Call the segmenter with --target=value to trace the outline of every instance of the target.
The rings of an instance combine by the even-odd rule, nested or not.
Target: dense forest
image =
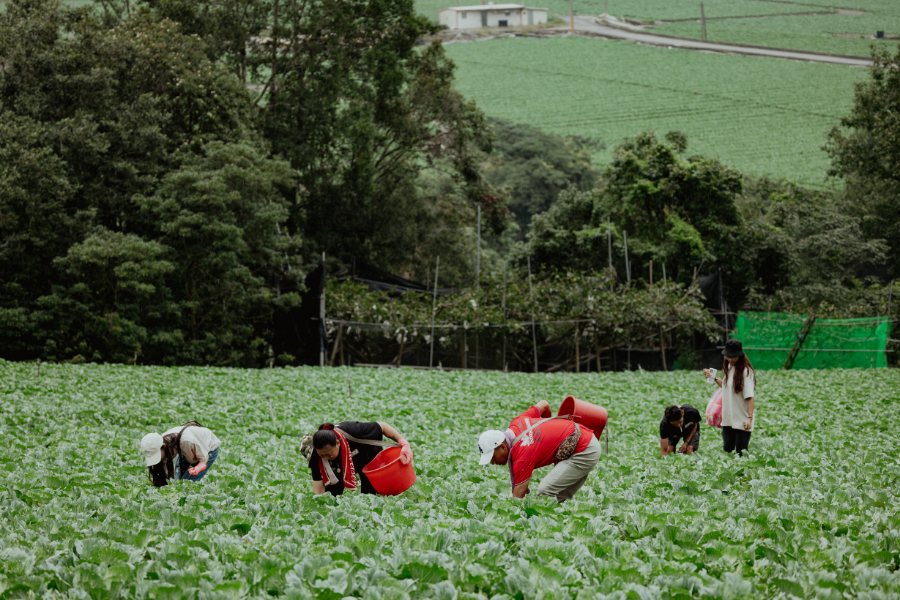
[[[134,4],[105,0],[73,10],[55,0],[10,0],[0,18],[0,357],[10,359],[80,360],[162,364],[262,365],[270,350],[274,313],[298,305],[305,275],[325,256],[331,270],[356,257],[409,278],[428,282],[439,255],[442,286],[470,290],[506,271],[521,286],[529,263],[545,287],[581,273],[601,289],[646,290],[647,303],[666,306],[650,289],[650,263],[673,284],[671,293],[689,289],[696,275],[721,270],[732,307],[856,316],[884,314],[887,287],[900,266],[900,57],[878,51],[869,81],[858,86],[853,111],[822,142],[833,163],[830,183],[820,191],[746,176],[713,158],[689,154],[690,141],[677,132],[642,134],[626,141],[567,138],[486,116],[453,88],[454,67],[439,43],[425,43],[436,27],[417,15],[411,1],[255,0],[237,4],[220,0],[147,0]],[[615,146],[614,160],[602,168],[591,163],[591,151],[604,143]],[[709,332],[709,323],[691,315],[690,326]],[[482,240],[475,239],[480,211]]]

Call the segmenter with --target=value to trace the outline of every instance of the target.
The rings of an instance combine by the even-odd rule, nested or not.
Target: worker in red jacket
[[[561,503],[571,498],[584,484],[590,471],[595,467],[601,454],[601,447],[592,431],[565,417],[542,418],[541,414],[550,415],[549,403],[540,401],[513,420],[507,431],[487,430],[479,437],[480,464],[509,465],[513,497],[522,498],[529,492],[529,482],[535,469],[554,463],[554,468],[543,479],[537,489],[537,495],[553,495]]]

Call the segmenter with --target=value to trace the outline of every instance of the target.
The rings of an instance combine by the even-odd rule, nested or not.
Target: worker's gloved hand
[[[202,462],[188,469],[188,473],[192,476],[196,476],[207,468],[207,463]]]
[[[405,465],[411,463],[413,459],[413,456],[411,448],[407,440],[403,437],[399,437],[396,441],[400,444],[401,448],[400,459],[401,464]]]

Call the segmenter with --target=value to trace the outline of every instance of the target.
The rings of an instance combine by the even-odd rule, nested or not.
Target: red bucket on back
[[[404,466],[400,461],[401,447],[390,447],[379,453],[362,471],[368,478],[376,492],[380,495],[389,496],[398,495],[411,487],[416,482],[416,476],[412,461]]]
[[[574,415],[574,421],[579,424],[593,431],[595,437],[599,438],[607,422],[608,415],[606,409],[600,406],[576,399],[571,395],[566,397],[560,406],[557,416],[568,415]]]

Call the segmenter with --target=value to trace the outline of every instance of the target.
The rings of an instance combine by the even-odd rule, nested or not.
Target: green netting
[[[890,322],[885,317],[854,319],[817,319],[793,365],[794,369],[861,368],[879,368],[887,366],[886,347],[890,332]],[[808,316],[782,313],[742,312],[737,317],[733,337],[741,340],[755,368],[781,370]]]

